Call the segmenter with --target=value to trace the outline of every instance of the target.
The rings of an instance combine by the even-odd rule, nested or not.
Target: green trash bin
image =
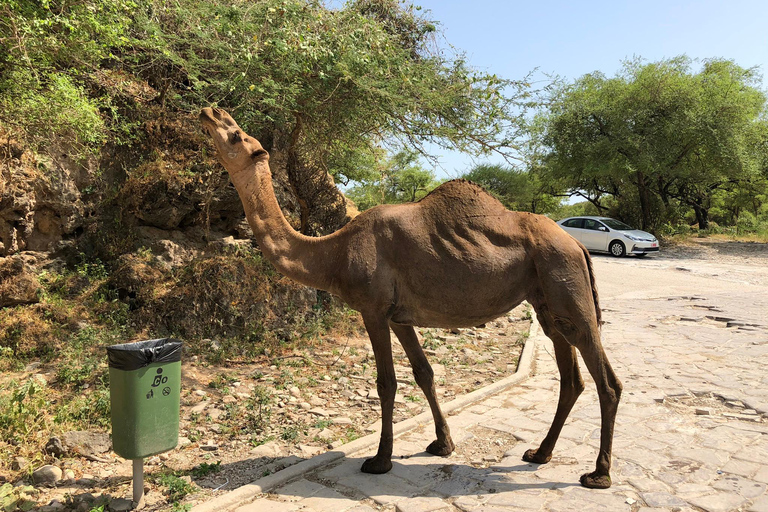
[[[166,338],[108,346],[113,450],[124,459],[140,459],[173,449],[178,443],[181,377],[181,341],[170,338]]]

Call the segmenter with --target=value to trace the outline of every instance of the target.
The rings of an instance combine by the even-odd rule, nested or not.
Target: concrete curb
[[[321,454],[240,487],[228,493],[193,507],[190,512],[222,512],[227,511],[253,500],[259,494],[267,492],[307,473],[341,459],[378,445],[380,435],[378,431],[344,445],[338,449]],[[534,311],[531,308],[531,324],[528,337],[522,350],[516,372],[511,376],[462,396],[442,406],[442,410],[446,416],[452,412],[477,402],[521,382],[530,376],[534,369],[533,364],[538,338],[543,335]],[[432,421],[431,411],[427,411],[414,417],[393,425],[394,436],[396,436]]]

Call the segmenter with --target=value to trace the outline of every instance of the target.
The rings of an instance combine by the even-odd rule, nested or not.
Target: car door
[[[593,219],[584,219],[583,229],[580,230],[580,240],[588,250],[607,251],[608,244],[609,230],[605,225],[598,221]]]
[[[578,218],[574,218],[566,221],[561,225],[564,230],[573,237],[578,240],[580,240],[580,232],[581,234],[584,219]]]

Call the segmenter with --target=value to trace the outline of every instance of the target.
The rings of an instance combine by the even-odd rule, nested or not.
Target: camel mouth
[[[214,117],[213,110],[209,107],[207,107],[202,109],[199,115],[199,120],[203,126],[203,128],[207,130],[210,127],[217,127],[219,123]]]

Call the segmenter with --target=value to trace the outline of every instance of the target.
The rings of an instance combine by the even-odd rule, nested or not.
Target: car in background
[[[565,231],[578,240],[590,251],[605,252],[617,257],[633,254],[639,257],[645,257],[649,252],[659,252],[659,244],[657,239],[651,234],[631,227],[617,220],[607,217],[585,216],[567,218],[557,222]]]

